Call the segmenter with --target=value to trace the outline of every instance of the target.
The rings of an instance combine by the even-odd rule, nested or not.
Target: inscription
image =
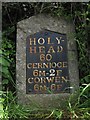
[[[27,37],[26,48],[26,93],[29,94],[34,93],[32,94],[47,93],[54,93],[69,92],[69,79],[68,68],[67,51],[67,41],[66,36],[65,34],[61,34],[45,30],[44,31],[36,33],[36,34]]]

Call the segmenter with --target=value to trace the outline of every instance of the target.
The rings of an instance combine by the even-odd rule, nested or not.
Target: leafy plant
[[[4,99],[2,97],[2,91],[0,91],[0,119],[2,119],[4,115],[3,104]]]
[[[10,61],[8,60],[7,59],[5,55],[4,55],[2,50],[0,50],[0,64],[2,67],[2,69],[0,69],[0,73],[2,73],[3,78],[4,76],[2,83],[3,84],[8,84],[9,80],[10,78],[11,80],[11,76],[9,70],[10,65]]]
[[[5,38],[5,34],[4,32],[2,39],[2,49],[0,51],[0,63],[2,67],[2,69],[0,71],[2,75],[2,80],[3,90],[7,89],[11,89],[10,85],[11,86],[15,87],[15,47],[14,42],[10,40],[6,37]]]
[[[4,106],[5,98],[2,96],[6,94],[5,93],[1,91],[0,92],[0,119],[3,120],[8,120],[8,111],[7,106]]]
[[[80,119],[86,119],[87,117],[87,120],[89,120],[90,116],[90,112],[89,114],[90,110],[90,105],[89,107],[90,103],[90,98],[88,97],[87,96],[87,91],[89,95],[90,88],[90,84],[87,84],[80,92],[78,95],[78,97],[77,99],[74,92],[74,94],[70,96],[70,98],[68,102],[68,110],[70,111],[72,119],[73,118],[80,118],[78,119],[82,118]],[[76,103],[74,104],[73,104],[72,100],[73,102],[73,98],[76,99]],[[82,101],[83,95],[85,99]]]
[[[3,37],[2,44],[2,48],[0,50],[0,67],[1,65],[0,73],[2,76],[2,82],[1,80],[2,84],[2,90],[4,91],[0,91],[0,114],[1,112],[0,116],[1,114],[0,118],[2,118],[2,120],[8,120],[8,116],[9,118],[8,113],[8,107],[7,105],[8,101],[7,90],[8,92],[10,85],[8,84],[13,83],[14,86],[15,84],[14,85],[13,75],[14,75],[11,70],[15,65],[14,63],[11,68],[11,64],[14,59],[12,58],[13,52],[14,54],[13,47],[13,41],[12,43],[8,41],[11,41],[9,40],[4,36]]]
[[[8,111],[8,115],[9,119],[11,119],[15,120],[21,118],[28,118],[28,117],[30,113],[30,109],[29,108],[19,104],[18,105],[16,101],[17,97],[15,96],[14,98],[14,93],[13,93],[9,91],[6,97],[6,99],[8,99],[7,105]]]
[[[17,104],[16,100],[16,96],[15,98],[13,94],[12,93],[11,91],[10,93],[10,91],[6,93],[7,92],[4,92],[0,91],[0,119],[3,120],[7,120],[11,119],[16,120],[17,119],[18,120],[20,118],[21,119],[25,119],[29,117],[27,116],[29,116],[31,111],[30,110],[28,107],[18,104]]]

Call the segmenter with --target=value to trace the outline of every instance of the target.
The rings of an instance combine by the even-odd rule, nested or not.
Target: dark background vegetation
[[[58,17],[63,16],[67,18],[72,20],[74,25],[75,25],[75,31],[76,31],[75,35],[75,39],[77,44],[78,56],[79,69],[80,85],[80,91],[82,92],[86,85],[88,85],[90,81],[90,3],[84,2],[65,2],[59,3],[57,2],[49,3],[35,2],[37,3],[21,2],[12,2],[8,3],[3,3],[2,6],[2,29],[3,33],[2,48],[4,59],[8,61],[6,63],[5,61],[6,67],[6,69],[4,64],[2,77],[3,81],[3,90],[6,91],[8,90],[15,94],[16,88],[15,90],[16,76],[15,78],[16,74],[16,30],[17,22],[30,17],[37,14],[42,13],[48,13],[52,15],[52,16],[56,16]],[[86,98],[89,102],[90,94],[89,96],[89,91],[90,89],[89,89],[84,93],[86,94],[81,97],[82,98],[80,102],[81,103],[85,102]],[[85,104],[87,108],[90,104],[89,103]]]

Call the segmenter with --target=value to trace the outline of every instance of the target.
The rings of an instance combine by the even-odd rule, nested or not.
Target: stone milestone
[[[79,85],[78,67],[77,60],[77,54],[76,45],[74,37],[75,30],[74,32],[74,26],[71,21],[67,20],[64,18],[58,18],[43,14],[38,14],[40,15],[33,16],[27,19],[18,22],[17,27],[17,45],[16,64],[17,74],[16,72],[17,78],[17,88],[18,102],[24,104],[32,106],[36,108],[38,106],[41,108],[53,108],[64,107],[67,100],[71,93],[75,92],[78,89]]]

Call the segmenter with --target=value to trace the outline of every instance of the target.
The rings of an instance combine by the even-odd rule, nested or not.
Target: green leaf
[[[10,74],[9,73],[8,67],[3,66],[2,69],[2,73],[4,73],[6,75]]]
[[[83,103],[78,106],[80,107],[84,107],[82,108],[89,107],[90,107],[90,99],[88,99]]]
[[[87,89],[90,89],[90,83],[88,84],[87,84],[85,88],[84,87],[78,98],[78,104],[80,100],[80,98],[84,93],[85,93]]]
[[[0,54],[2,54],[2,50],[0,48]]]
[[[86,76],[85,79],[86,83],[89,83],[90,77],[90,75]]]
[[[9,68],[10,64],[9,61],[2,57],[0,57],[0,64],[3,66],[8,66]]]
[[[2,82],[3,86],[4,85],[9,83],[9,80],[8,79],[4,79]]]
[[[2,119],[4,115],[3,104],[0,104],[0,118]]]

